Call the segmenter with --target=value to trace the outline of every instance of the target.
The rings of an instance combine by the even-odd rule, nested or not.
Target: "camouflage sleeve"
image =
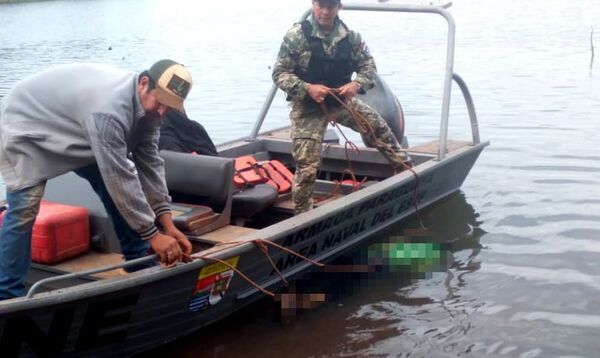
[[[362,40],[361,35],[351,30],[350,37],[350,42],[352,49],[352,53],[353,59],[357,65],[357,69],[356,71],[357,75],[355,79],[361,86],[364,90],[368,90],[374,87],[374,81],[377,71],[374,59],[368,51],[366,44]]]
[[[289,30],[284,38],[275,64],[273,69],[272,78],[275,84],[288,95],[293,98],[300,99],[304,98],[307,93],[307,83],[300,79],[294,72],[298,65],[300,50],[300,42],[303,38],[302,31],[298,25]]]

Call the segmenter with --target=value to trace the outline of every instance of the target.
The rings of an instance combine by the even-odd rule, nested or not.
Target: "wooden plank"
[[[329,193],[318,192],[313,195],[314,203],[315,208],[336,200],[344,195],[341,193],[337,193],[332,195]],[[273,205],[273,209],[282,212],[290,213],[294,213],[294,205],[290,197],[289,199],[283,200],[277,202]]]
[[[289,212],[293,213],[294,209],[294,206],[292,201],[290,197],[289,199],[279,201],[274,204],[273,204],[272,208],[278,211],[285,212]]]
[[[86,254],[51,266],[53,268],[67,272],[78,272],[113,265],[125,262],[121,254],[113,253],[102,253],[91,251]],[[93,275],[102,278],[118,276],[126,274],[123,270],[117,269]]]
[[[425,143],[409,148],[409,152],[421,153],[430,154],[437,154],[439,150],[439,140],[434,141]],[[465,141],[447,140],[446,149],[446,153],[451,152],[465,146],[471,145],[471,143]]]
[[[320,197],[322,199],[318,200],[315,200],[314,205],[315,208],[326,204],[336,200],[343,196],[342,194],[336,193],[338,194],[328,195],[324,195]]]
[[[256,229],[232,225],[227,225],[217,230],[210,232],[197,236],[192,237],[193,241],[198,241],[215,244],[237,241],[240,237],[258,230]]]
[[[268,138],[279,139],[290,140],[291,136],[291,128],[286,128],[284,129],[274,130],[266,133],[265,135],[261,135],[261,137]]]

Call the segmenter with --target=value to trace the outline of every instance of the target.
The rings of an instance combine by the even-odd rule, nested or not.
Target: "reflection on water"
[[[436,345],[443,346],[446,353],[460,353],[460,346],[449,343],[455,341],[459,343],[469,330],[468,316],[473,309],[473,302],[462,299],[461,288],[465,283],[467,276],[478,270],[480,266],[476,258],[481,248],[479,240],[484,233],[479,227],[476,214],[472,206],[467,203],[462,193],[456,193],[431,209],[424,210],[422,214],[424,223],[431,233],[431,241],[443,244],[453,261],[452,265],[438,272],[430,271],[426,280],[411,280],[402,285],[398,277],[377,288],[376,292],[368,293],[361,293],[361,297],[369,297],[368,301],[361,298],[361,304],[349,317],[346,323],[346,352],[360,356],[386,356],[390,355],[403,356],[400,352],[405,352],[406,356],[430,356]],[[417,222],[413,220],[399,226],[397,230],[405,233],[406,228],[418,227]],[[364,280],[365,291],[375,291],[371,285],[372,280]],[[425,237],[408,237],[412,241],[421,240]]]
[[[296,284],[297,289],[315,288],[330,292],[329,299],[317,308],[299,314],[283,324],[276,320],[280,311],[273,302],[263,301],[162,351],[182,356],[207,355],[225,357],[256,355],[317,356],[425,356],[596,357],[600,347],[597,337],[600,271],[600,157],[597,152],[600,117],[599,35],[590,43],[591,28],[600,29],[600,3],[596,0],[503,0],[460,0],[450,9],[457,22],[455,71],[467,81],[475,102],[482,139],[491,141],[458,194],[425,211],[426,225],[432,232],[428,239],[444,245],[453,262],[447,268],[430,272],[429,278],[414,280],[396,274],[354,275],[320,273]],[[269,0],[214,2],[175,0],[61,0],[35,3],[0,5],[0,98],[18,79],[52,64],[80,61],[105,62],[140,72],[159,58],[170,57],[187,64],[196,80],[186,107],[191,117],[201,122],[217,143],[247,135],[271,83],[270,74],[283,34],[311,2]],[[402,15],[341,12],[347,24],[361,32],[376,60],[381,74],[401,100],[406,115],[409,143],[415,145],[438,136],[446,25],[438,15]],[[467,112],[459,91],[453,88],[449,133],[455,139],[469,138]],[[286,103],[280,93],[266,121],[267,129],[288,124]],[[402,226],[382,237],[372,238],[374,243],[405,235]],[[338,262],[359,260],[366,244]],[[590,70],[591,45],[595,46],[597,56]],[[407,227],[417,228],[416,222],[406,222]],[[170,21],[175,16],[186,21]]]

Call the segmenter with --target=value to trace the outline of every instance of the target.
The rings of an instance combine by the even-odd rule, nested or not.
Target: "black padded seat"
[[[234,159],[202,155],[196,155],[165,150],[159,153],[165,162],[165,173],[167,186],[174,202],[181,204],[187,204],[207,206],[219,213],[216,217],[210,216],[209,220],[203,221],[203,226],[189,233],[195,235],[214,230],[229,224],[231,217],[232,195],[232,186],[234,171]]]
[[[167,150],[162,150],[160,154],[164,161],[166,182],[171,195],[175,197],[188,196],[194,199],[193,201],[183,201],[190,203],[197,203],[205,205],[224,207],[227,203],[231,194],[231,190],[234,171],[234,163],[233,159],[202,155],[196,155],[171,151]]]
[[[233,194],[232,199],[232,218],[239,218],[248,219],[265,209],[274,204],[278,195],[277,189],[267,184],[258,184],[253,187],[244,189]]]

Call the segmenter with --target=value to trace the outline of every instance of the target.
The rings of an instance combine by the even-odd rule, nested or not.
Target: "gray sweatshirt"
[[[23,189],[78,168],[96,163],[111,197],[127,223],[145,239],[153,236],[157,231],[154,221],[157,215],[170,211],[170,199],[165,183],[163,162],[158,153],[158,145],[160,121],[146,118],[137,89],[138,75],[108,66],[97,64],[70,64],[54,67],[29,77],[17,83],[3,99],[0,105],[0,171],[10,192]]]

